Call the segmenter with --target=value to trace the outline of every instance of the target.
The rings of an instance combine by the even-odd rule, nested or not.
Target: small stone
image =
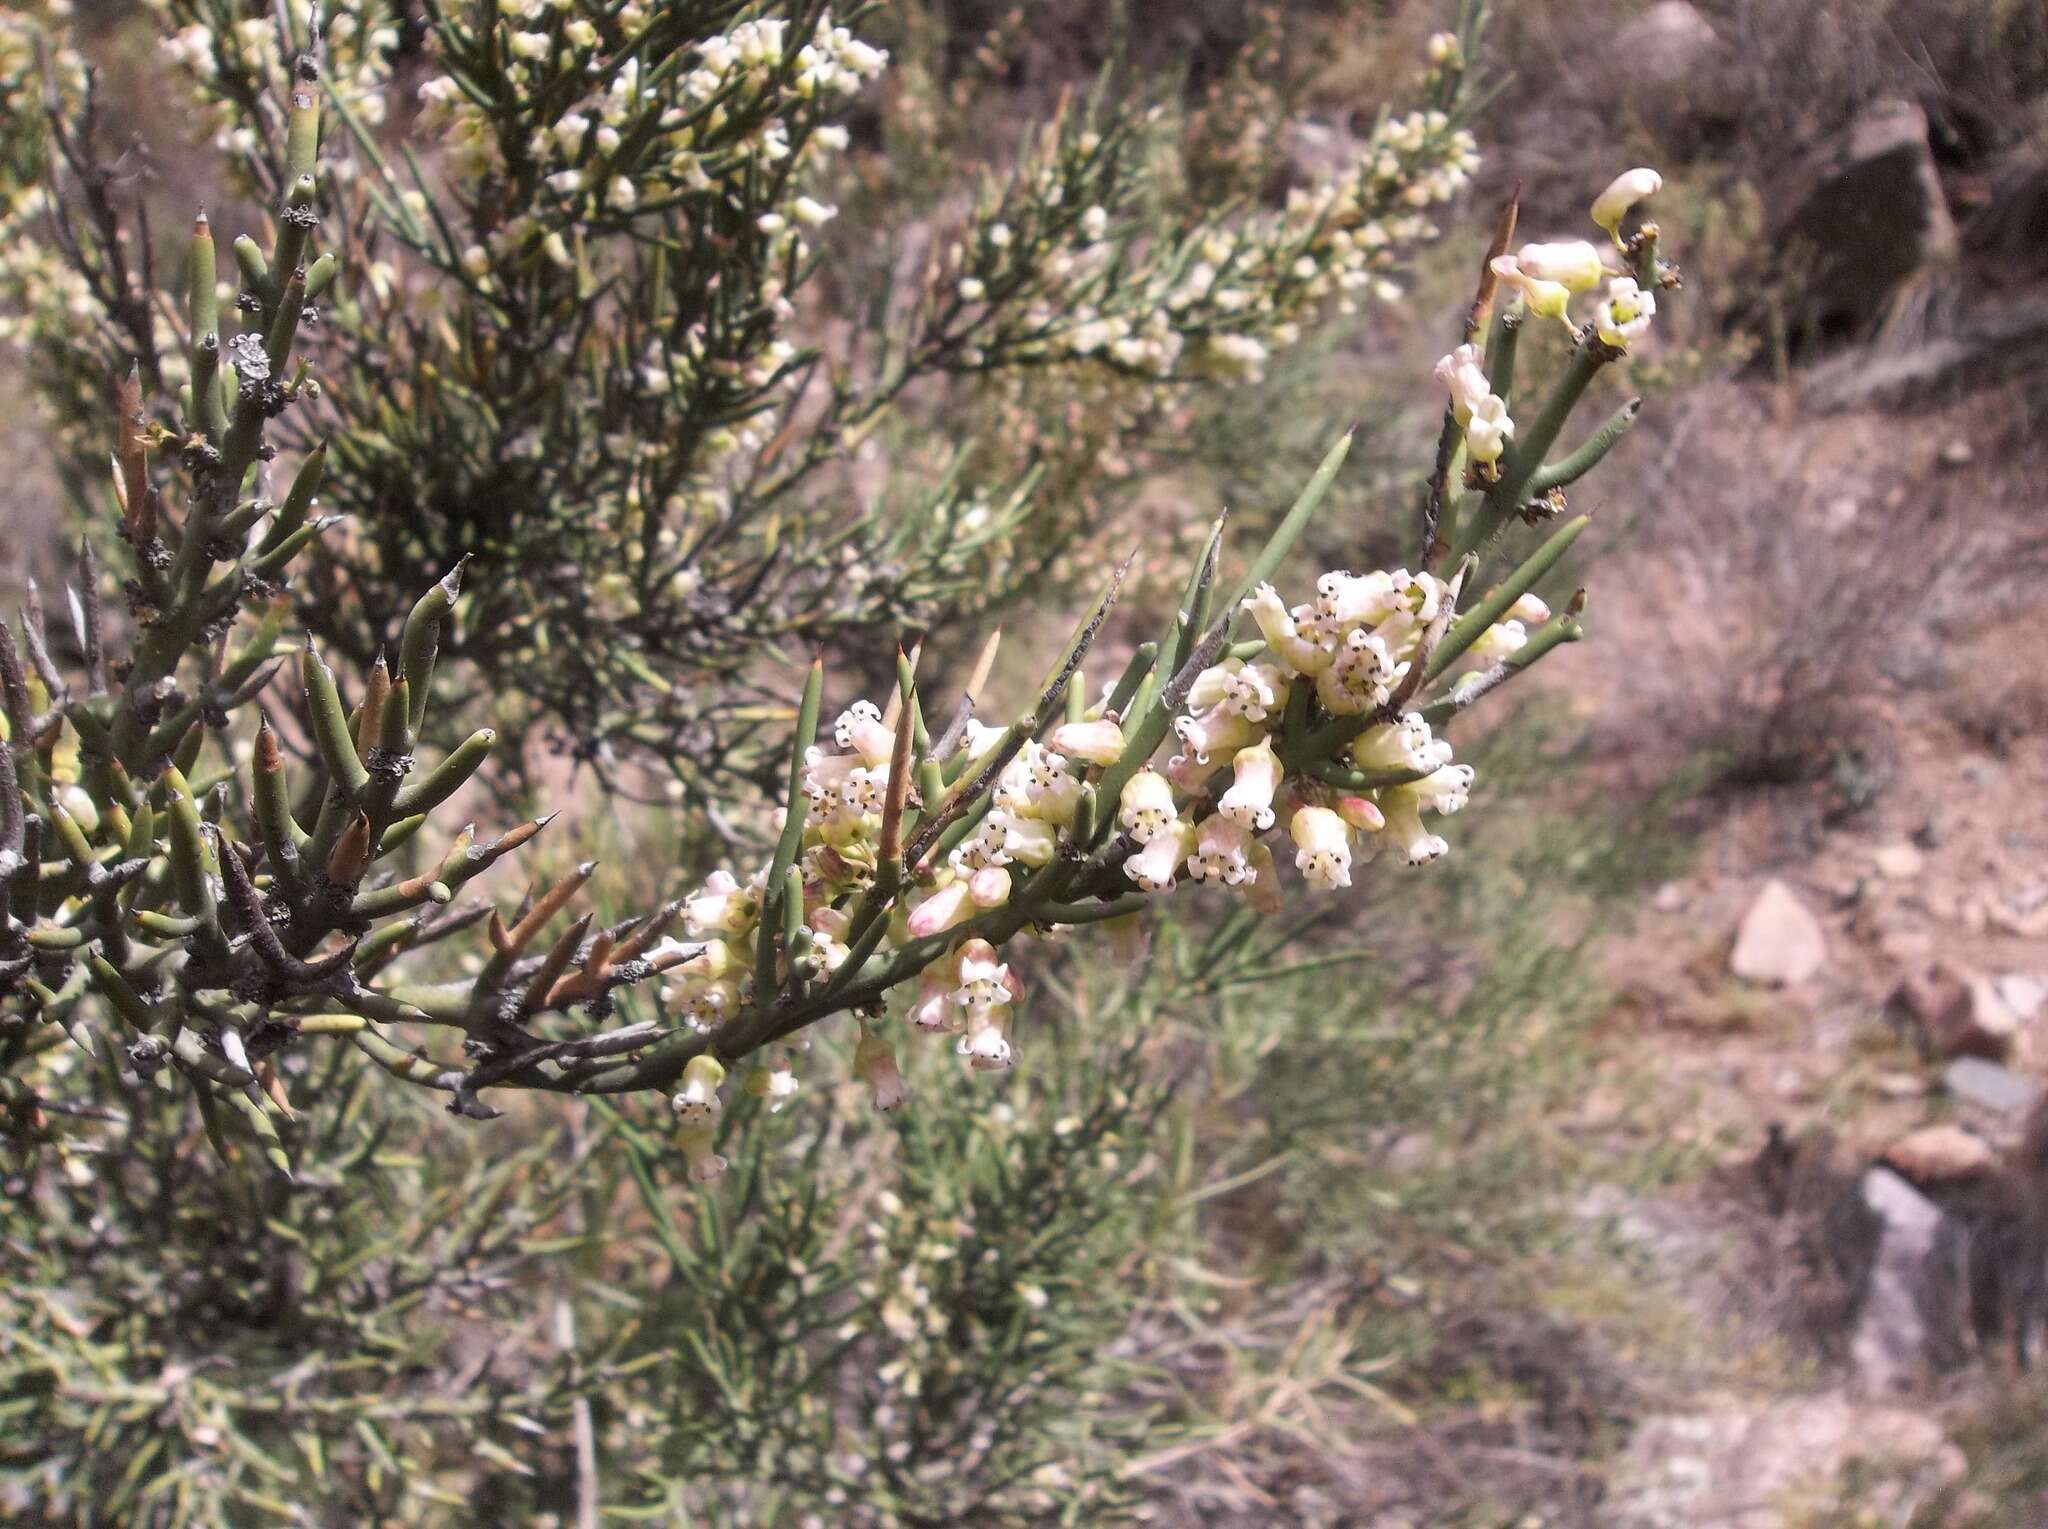
[[[1741,920],[1730,960],[1730,971],[1744,980],[1771,986],[1794,986],[1819,973],[1827,958],[1825,935],[1819,922],[1784,882],[1774,879],[1764,885]]]
[[[1927,1081],[1915,1073],[1896,1071],[1888,1071],[1876,1074],[1871,1080],[1871,1089],[1882,1097],[1890,1099],[1904,1099],[1922,1097],[1928,1092]]]
[[[1920,1187],[1970,1179],[1990,1170],[1996,1160],[1993,1149],[1979,1137],[1954,1125],[1933,1125],[1914,1130],[1891,1144],[1882,1154],[1881,1161]]]
[[[2015,973],[1996,978],[1994,989],[2000,1001],[2015,1019],[2023,1023],[2033,1020],[2048,1003],[2048,982],[2034,976]]]
[[[1947,1091],[1959,1099],[1996,1114],[2019,1117],[2032,1109],[2040,1096],[2040,1085],[1996,1063],[1968,1056],[1955,1059],[1944,1071],[1943,1078]]]
[[[1967,465],[1974,459],[1974,449],[1967,440],[1958,438],[1949,442],[1942,447],[1938,459],[1942,466],[1952,468]]]
[[[1997,1059],[2008,1054],[2019,1024],[1999,998],[1993,985],[1985,978],[1948,962],[1937,960],[1911,969],[1887,1002],[1892,1013],[1916,1025],[1928,1049],[1941,1056],[1969,1055]]]
[[[1873,853],[1873,860],[1879,872],[1887,879],[1901,881],[1913,879],[1921,874],[1925,866],[1925,857],[1915,845],[1909,842],[1901,841],[1879,846]]]
[[[1668,914],[1676,913],[1683,910],[1687,902],[1687,896],[1683,887],[1677,882],[1667,882],[1660,886],[1652,896],[1652,905],[1655,911]]]
[[[1831,532],[1841,533],[1853,527],[1860,513],[1860,503],[1855,497],[1844,495],[1831,500],[1825,507],[1823,513],[1825,528]]]

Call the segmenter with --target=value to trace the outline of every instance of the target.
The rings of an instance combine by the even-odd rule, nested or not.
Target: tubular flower
[[[1139,845],[1148,844],[1177,820],[1177,810],[1170,785],[1163,776],[1148,767],[1134,773],[1123,787],[1120,796],[1120,822]]]
[[[888,1041],[864,1031],[856,1049],[855,1069],[871,1089],[872,1103],[879,1112],[891,1112],[907,1101],[910,1095],[909,1087],[900,1070],[894,1048]]]
[[[1617,349],[1625,349],[1629,342],[1646,333],[1657,309],[1654,294],[1641,290],[1634,278],[1618,277],[1610,281],[1606,295],[1595,313],[1595,329],[1602,342]]]
[[[1003,1070],[1013,1065],[1014,1055],[1009,1036],[1012,1012],[1008,1003],[980,1007],[969,1011],[968,1028],[957,1044],[956,1050],[974,1070]]]
[[[1262,736],[1258,726],[1244,717],[1213,711],[1197,715],[1183,715],[1175,720],[1175,734],[1198,763],[1207,763],[1218,756],[1228,754],[1251,744]]]
[[[1217,811],[1221,816],[1247,830],[1262,831],[1273,826],[1273,798],[1283,778],[1284,771],[1269,739],[1262,738],[1258,743],[1240,750],[1233,760],[1234,783],[1217,802]]]
[[[728,1167],[727,1159],[715,1152],[716,1124],[711,1122],[683,1124],[678,1134],[678,1143],[688,1162],[688,1175],[693,1182],[702,1183],[717,1179]]]
[[[1660,191],[1664,180],[1655,169],[1639,167],[1621,173],[1595,200],[1590,207],[1591,220],[1609,234],[1617,244],[1621,243],[1620,227],[1629,212],[1635,205]]]
[[[1296,867],[1312,885],[1327,889],[1349,887],[1351,856],[1349,827],[1336,812],[1317,806],[1302,806],[1294,812],[1289,825],[1289,834],[1297,846]]]
[[[1268,645],[1283,662],[1299,674],[1313,675],[1329,664],[1330,655],[1312,642],[1304,639],[1298,630],[1293,617],[1270,584],[1261,584],[1244,603],[1244,609],[1252,615]]]
[[[1518,292],[1528,312],[1538,317],[1556,319],[1569,323],[1569,305],[1571,290],[1558,281],[1537,279],[1523,269],[1517,257],[1506,255],[1493,258],[1489,265],[1495,275]]]
[[[1325,709],[1338,714],[1356,714],[1379,708],[1388,701],[1393,687],[1408,670],[1408,663],[1394,663],[1384,639],[1360,626],[1347,633],[1331,667],[1316,677],[1316,694]]]
[[[920,976],[917,996],[910,1010],[910,1022],[921,1031],[938,1032],[955,1028],[956,1008],[952,996],[954,977],[952,963],[941,962],[926,968]]]
[[[1478,402],[1491,395],[1491,386],[1485,373],[1481,348],[1477,344],[1465,343],[1438,361],[1434,369],[1435,378],[1448,390],[1452,409],[1461,426],[1467,421]]]
[[[1190,878],[1198,882],[1214,880],[1233,887],[1254,882],[1258,874],[1249,857],[1253,846],[1250,832],[1239,822],[1216,814],[1203,821],[1196,830],[1196,845],[1185,862]]]
[[[1170,890],[1176,874],[1193,847],[1195,839],[1193,828],[1183,820],[1175,819],[1154,834],[1144,847],[1124,861],[1124,871],[1144,892],[1154,893]]]
[[[718,1091],[725,1078],[725,1069],[716,1059],[706,1054],[699,1054],[688,1062],[684,1068],[681,1090],[670,1099],[672,1110],[686,1126],[715,1120],[723,1107]]]
[[[952,995],[954,1003],[970,1010],[1009,1001],[1012,995],[1012,974],[1007,964],[998,960],[996,951],[986,940],[974,938],[962,945],[957,958],[957,985]]]
[[[1285,705],[1289,687],[1287,679],[1277,666],[1262,662],[1248,664],[1239,658],[1231,658],[1198,674],[1186,698],[1190,710],[1197,713],[1214,711],[1241,717],[1253,723],[1262,722]]]
[[[698,894],[686,900],[684,910],[685,923],[690,932],[701,936],[717,933],[743,935],[751,929],[759,913],[759,893],[751,887],[742,887],[729,872],[721,870],[711,873]]]
[[[834,741],[841,750],[852,749],[859,757],[869,769],[886,769],[893,749],[893,730],[882,723],[882,711],[870,701],[860,700],[849,707],[835,720]]]
[[[1048,740],[1049,747],[1057,754],[1081,759],[1098,766],[1112,765],[1124,753],[1125,741],[1120,725],[1107,717],[1098,720],[1066,723],[1055,729]]]
[[[1466,428],[1466,442],[1468,453],[1474,461],[1490,464],[1498,460],[1514,433],[1514,421],[1507,415],[1505,402],[1497,395],[1488,395],[1474,410]]]

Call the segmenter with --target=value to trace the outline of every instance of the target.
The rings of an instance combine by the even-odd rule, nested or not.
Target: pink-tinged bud
[[[1162,772],[1171,785],[1184,794],[1191,797],[1199,793],[1211,779],[1234,760],[1234,752],[1227,758],[1220,759],[1213,757],[1202,763],[1189,754],[1175,754],[1169,758]]]
[[[862,762],[870,769],[886,767],[893,750],[893,730],[883,724],[881,710],[871,702],[863,700],[853,703],[834,723],[834,742],[842,749],[851,749],[860,755]]]
[[[1331,654],[1302,637],[1292,615],[1270,584],[1261,584],[1243,603],[1243,608],[1252,615],[1273,654],[1286,666],[1299,674],[1312,675],[1329,663]]]
[[[957,1053],[967,1059],[971,1068],[978,1070],[1001,1070],[1013,1065],[1014,1055],[1008,1036],[1012,1012],[1008,1005],[995,1005],[971,1011],[968,1029],[956,1046]]]
[[[1177,809],[1170,784],[1157,772],[1147,767],[1135,772],[1124,785],[1120,794],[1120,823],[1140,845],[1150,843],[1166,826],[1177,820]]]
[[[1303,806],[1295,811],[1289,825],[1289,832],[1297,847],[1296,867],[1312,885],[1326,889],[1335,889],[1350,886],[1350,841],[1348,826],[1337,813],[1323,807]]]
[[[726,1171],[728,1161],[714,1151],[716,1127],[714,1123],[686,1124],[678,1134],[679,1145],[688,1162],[688,1175],[693,1182],[702,1183],[716,1179]]]
[[[1348,795],[1337,799],[1334,809],[1347,825],[1362,832],[1374,833],[1385,828],[1385,820],[1378,806],[1369,798],[1358,795]]]
[[[1119,724],[1107,718],[1097,720],[1065,723],[1055,729],[1048,740],[1048,746],[1054,753],[1072,758],[1078,758],[1099,766],[1106,766],[1115,762],[1123,755],[1125,740]]]
[[[952,997],[953,978],[951,961],[941,961],[928,968],[920,975],[918,994],[909,1013],[910,1022],[918,1029],[927,1032],[940,1032],[954,1027],[958,1011]]]
[[[824,906],[814,908],[807,914],[805,922],[815,934],[843,941],[851,929],[851,916],[845,910]]]
[[[1177,819],[1159,830],[1143,847],[1124,862],[1124,872],[1141,890],[1152,893],[1169,891],[1194,841],[1194,831],[1190,825]]]
[[[725,1069],[714,1057],[700,1053],[687,1063],[683,1072],[681,1090],[671,1098],[671,1108],[685,1125],[715,1120],[722,1107],[718,1089],[725,1079]]]
[[[1507,615],[1522,622],[1527,626],[1540,625],[1550,618],[1551,612],[1546,602],[1532,592],[1525,592],[1508,608]]]
[[[909,913],[907,927],[911,938],[920,939],[939,933],[972,916],[974,909],[968,894],[967,881],[955,879],[930,894]]]
[[[1218,801],[1216,810],[1226,818],[1248,830],[1261,831],[1271,827],[1274,820],[1272,801],[1285,773],[1269,740],[1263,738],[1258,742],[1239,751],[1233,761],[1234,783]]]
[[[1008,870],[1000,866],[989,866],[976,871],[968,880],[969,896],[978,909],[994,908],[1008,901],[1011,891],[1011,878]]]
[[[1639,202],[1657,193],[1664,184],[1661,175],[1652,168],[1640,167],[1622,173],[1595,199],[1589,211],[1593,222],[1620,243],[1620,225],[1631,209]]]
[[[1566,241],[1554,243],[1527,243],[1516,252],[1515,259],[1522,274],[1536,281],[1556,282],[1572,292],[1588,291],[1598,284],[1605,273],[1598,248],[1585,241]]]
[[[855,1058],[856,1071],[871,1087],[873,1107],[882,1112],[893,1111],[907,1101],[911,1092],[900,1070],[894,1049],[885,1039],[864,1033],[857,1047]]]
[[[1248,860],[1252,836],[1240,822],[1218,815],[1205,820],[1197,827],[1195,848],[1186,861],[1186,867],[1191,878],[1197,881],[1219,881],[1228,886],[1241,886],[1255,879],[1256,873]]]

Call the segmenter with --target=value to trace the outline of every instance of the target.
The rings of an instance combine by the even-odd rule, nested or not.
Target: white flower
[[[1532,243],[1523,245],[1514,257],[1521,273],[1533,280],[1555,282],[1575,293],[1590,290],[1601,280],[1604,270],[1598,249],[1587,241],[1567,241],[1555,243]]]
[[[1641,290],[1634,278],[1618,277],[1610,282],[1604,299],[1596,311],[1595,320],[1596,330],[1601,342],[1618,349],[1625,348],[1629,342],[1646,332],[1656,311],[1654,294]]]
[[[1108,216],[1105,209],[1097,204],[1085,210],[1080,219],[1080,228],[1085,238],[1092,243],[1102,239],[1107,229]]]
[[[1477,462],[1490,463],[1498,460],[1514,433],[1514,421],[1507,415],[1505,402],[1497,395],[1489,395],[1474,408],[1466,427],[1466,442],[1469,455]]]
[[[957,289],[959,298],[964,302],[980,302],[986,295],[986,285],[978,278],[970,276],[961,280]]]
[[[1157,772],[1147,767],[1133,773],[1120,792],[1120,822],[1138,844],[1147,844],[1177,821],[1177,809],[1169,782]]]
[[[1244,717],[1217,710],[1193,716],[1183,715],[1175,719],[1175,734],[1199,764],[1218,763],[1263,736],[1258,726]]]
[[[1252,843],[1250,832],[1239,822],[1218,814],[1207,819],[1198,826],[1195,848],[1186,861],[1186,869],[1195,881],[1218,880],[1231,887],[1255,882],[1258,873],[1249,860]]]
[[[630,211],[637,203],[637,193],[629,178],[622,176],[612,178],[607,187],[606,196],[606,204],[617,211]]]
[[[1269,647],[1282,662],[1299,674],[1313,675],[1329,664],[1333,655],[1301,635],[1292,616],[1271,584],[1260,584],[1242,607],[1252,615]]]
[[[1153,835],[1143,848],[1124,862],[1124,873],[1144,891],[1154,893],[1170,890],[1176,875],[1195,842],[1193,826],[1176,819]]]
[[[956,1045],[956,1053],[966,1058],[974,1070],[1003,1070],[1013,1065],[1014,1055],[1007,1033],[1011,1014],[1009,1005],[995,1005],[971,1013],[968,1030]]]
[[[718,1090],[725,1077],[725,1069],[714,1057],[700,1053],[687,1063],[683,1073],[681,1090],[671,1098],[671,1107],[678,1118],[687,1124],[713,1121],[721,1111],[722,1105]]]
[[[956,1006],[953,1002],[947,963],[935,963],[920,974],[918,994],[909,1012],[910,1022],[918,1029],[929,1032],[943,1031],[953,1027],[956,1019]]]
[[[758,896],[749,888],[742,888],[731,873],[721,870],[708,877],[699,893],[685,900],[684,911],[686,925],[691,933],[699,935],[714,933],[742,934],[752,927],[758,911]]]
[[[890,762],[894,745],[894,731],[883,723],[881,710],[870,701],[855,701],[834,722],[834,742],[839,748],[855,750],[869,768],[882,768]]]
[[[1619,243],[1621,223],[1635,204],[1657,193],[1664,184],[1661,175],[1654,168],[1638,167],[1622,173],[1594,201],[1590,210],[1592,220]]]
[[[1434,369],[1435,378],[1448,390],[1453,408],[1462,424],[1479,401],[1490,395],[1491,387],[1484,370],[1482,353],[1478,344],[1466,343],[1439,360]]]
[[[1525,272],[1515,256],[1499,256],[1489,263],[1496,276],[1519,292],[1529,312],[1539,317],[1558,319],[1569,323],[1570,289],[1558,281],[1537,279]]]
[[[1289,834],[1297,846],[1296,867],[1311,884],[1327,890],[1350,886],[1349,871],[1351,860],[1349,827],[1336,812],[1321,807],[1303,806],[1295,811],[1289,825]]]
[[[791,211],[799,222],[812,227],[822,226],[837,216],[837,208],[808,196],[800,196],[791,205]]]
[[[508,49],[515,58],[531,60],[542,60],[548,57],[552,49],[552,40],[546,33],[532,32],[513,32],[508,40]]]
[[[1202,712],[1219,709],[1225,714],[1241,716],[1252,722],[1260,722],[1285,705],[1289,687],[1285,674],[1274,664],[1262,662],[1249,664],[1236,657],[1199,673],[1188,693],[1187,703],[1191,711]]]
[[[687,1158],[689,1178],[694,1182],[702,1183],[716,1179],[724,1173],[728,1165],[727,1160],[714,1151],[716,1126],[708,1123],[700,1124],[685,1124],[678,1135],[679,1145]]]
[[[1012,974],[1007,964],[998,960],[996,950],[985,940],[976,937],[962,945],[957,957],[957,985],[952,994],[955,1003],[970,1010],[1010,1001],[1015,991]]]
[[[1283,776],[1283,770],[1269,739],[1263,737],[1256,744],[1240,749],[1233,761],[1234,783],[1216,803],[1220,815],[1248,830],[1265,830],[1275,821],[1271,803]]]

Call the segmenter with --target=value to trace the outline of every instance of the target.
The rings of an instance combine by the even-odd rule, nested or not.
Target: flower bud
[[[1056,754],[1082,759],[1099,766],[1106,766],[1117,761],[1123,755],[1125,740],[1119,724],[1107,718],[1097,720],[1066,723],[1055,729],[1048,740],[1048,746]]]
[[[1279,660],[1298,674],[1312,675],[1328,665],[1331,654],[1301,636],[1292,616],[1271,584],[1261,584],[1243,603],[1243,608],[1252,615],[1270,649]]]
[[[1497,461],[1502,454],[1506,443],[1514,434],[1514,421],[1507,415],[1505,402],[1498,395],[1489,395],[1474,408],[1466,427],[1466,441],[1468,453],[1475,462],[1490,463]]]
[[[1521,273],[1532,280],[1555,282],[1574,292],[1588,291],[1596,286],[1605,274],[1598,249],[1586,240],[1565,242],[1524,244],[1514,257]]]
[[[1519,292],[1528,311],[1535,316],[1569,321],[1568,307],[1571,294],[1569,289],[1557,281],[1536,279],[1527,274],[1514,256],[1500,256],[1490,261],[1490,267],[1498,278]]]
[[[1348,795],[1338,799],[1334,808],[1339,817],[1350,827],[1366,833],[1378,832],[1385,827],[1385,818],[1376,804],[1367,797],[1359,795]]]
[[[975,871],[968,881],[969,896],[975,907],[982,909],[993,908],[1008,901],[1011,891],[1011,878],[1009,872],[1001,866],[988,866]]]
[[[1661,175],[1653,169],[1641,167],[1623,172],[1594,201],[1590,210],[1592,220],[1619,243],[1621,223],[1635,204],[1658,192],[1663,184]]]
[[[1527,626],[1540,625],[1550,618],[1551,612],[1546,602],[1532,592],[1525,592],[1508,608],[1507,615],[1522,622]]]
[[[928,895],[909,913],[907,928],[912,938],[924,938],[943,931],[973,915],[974,908],[968,894],[968,881],[956,878]]]

